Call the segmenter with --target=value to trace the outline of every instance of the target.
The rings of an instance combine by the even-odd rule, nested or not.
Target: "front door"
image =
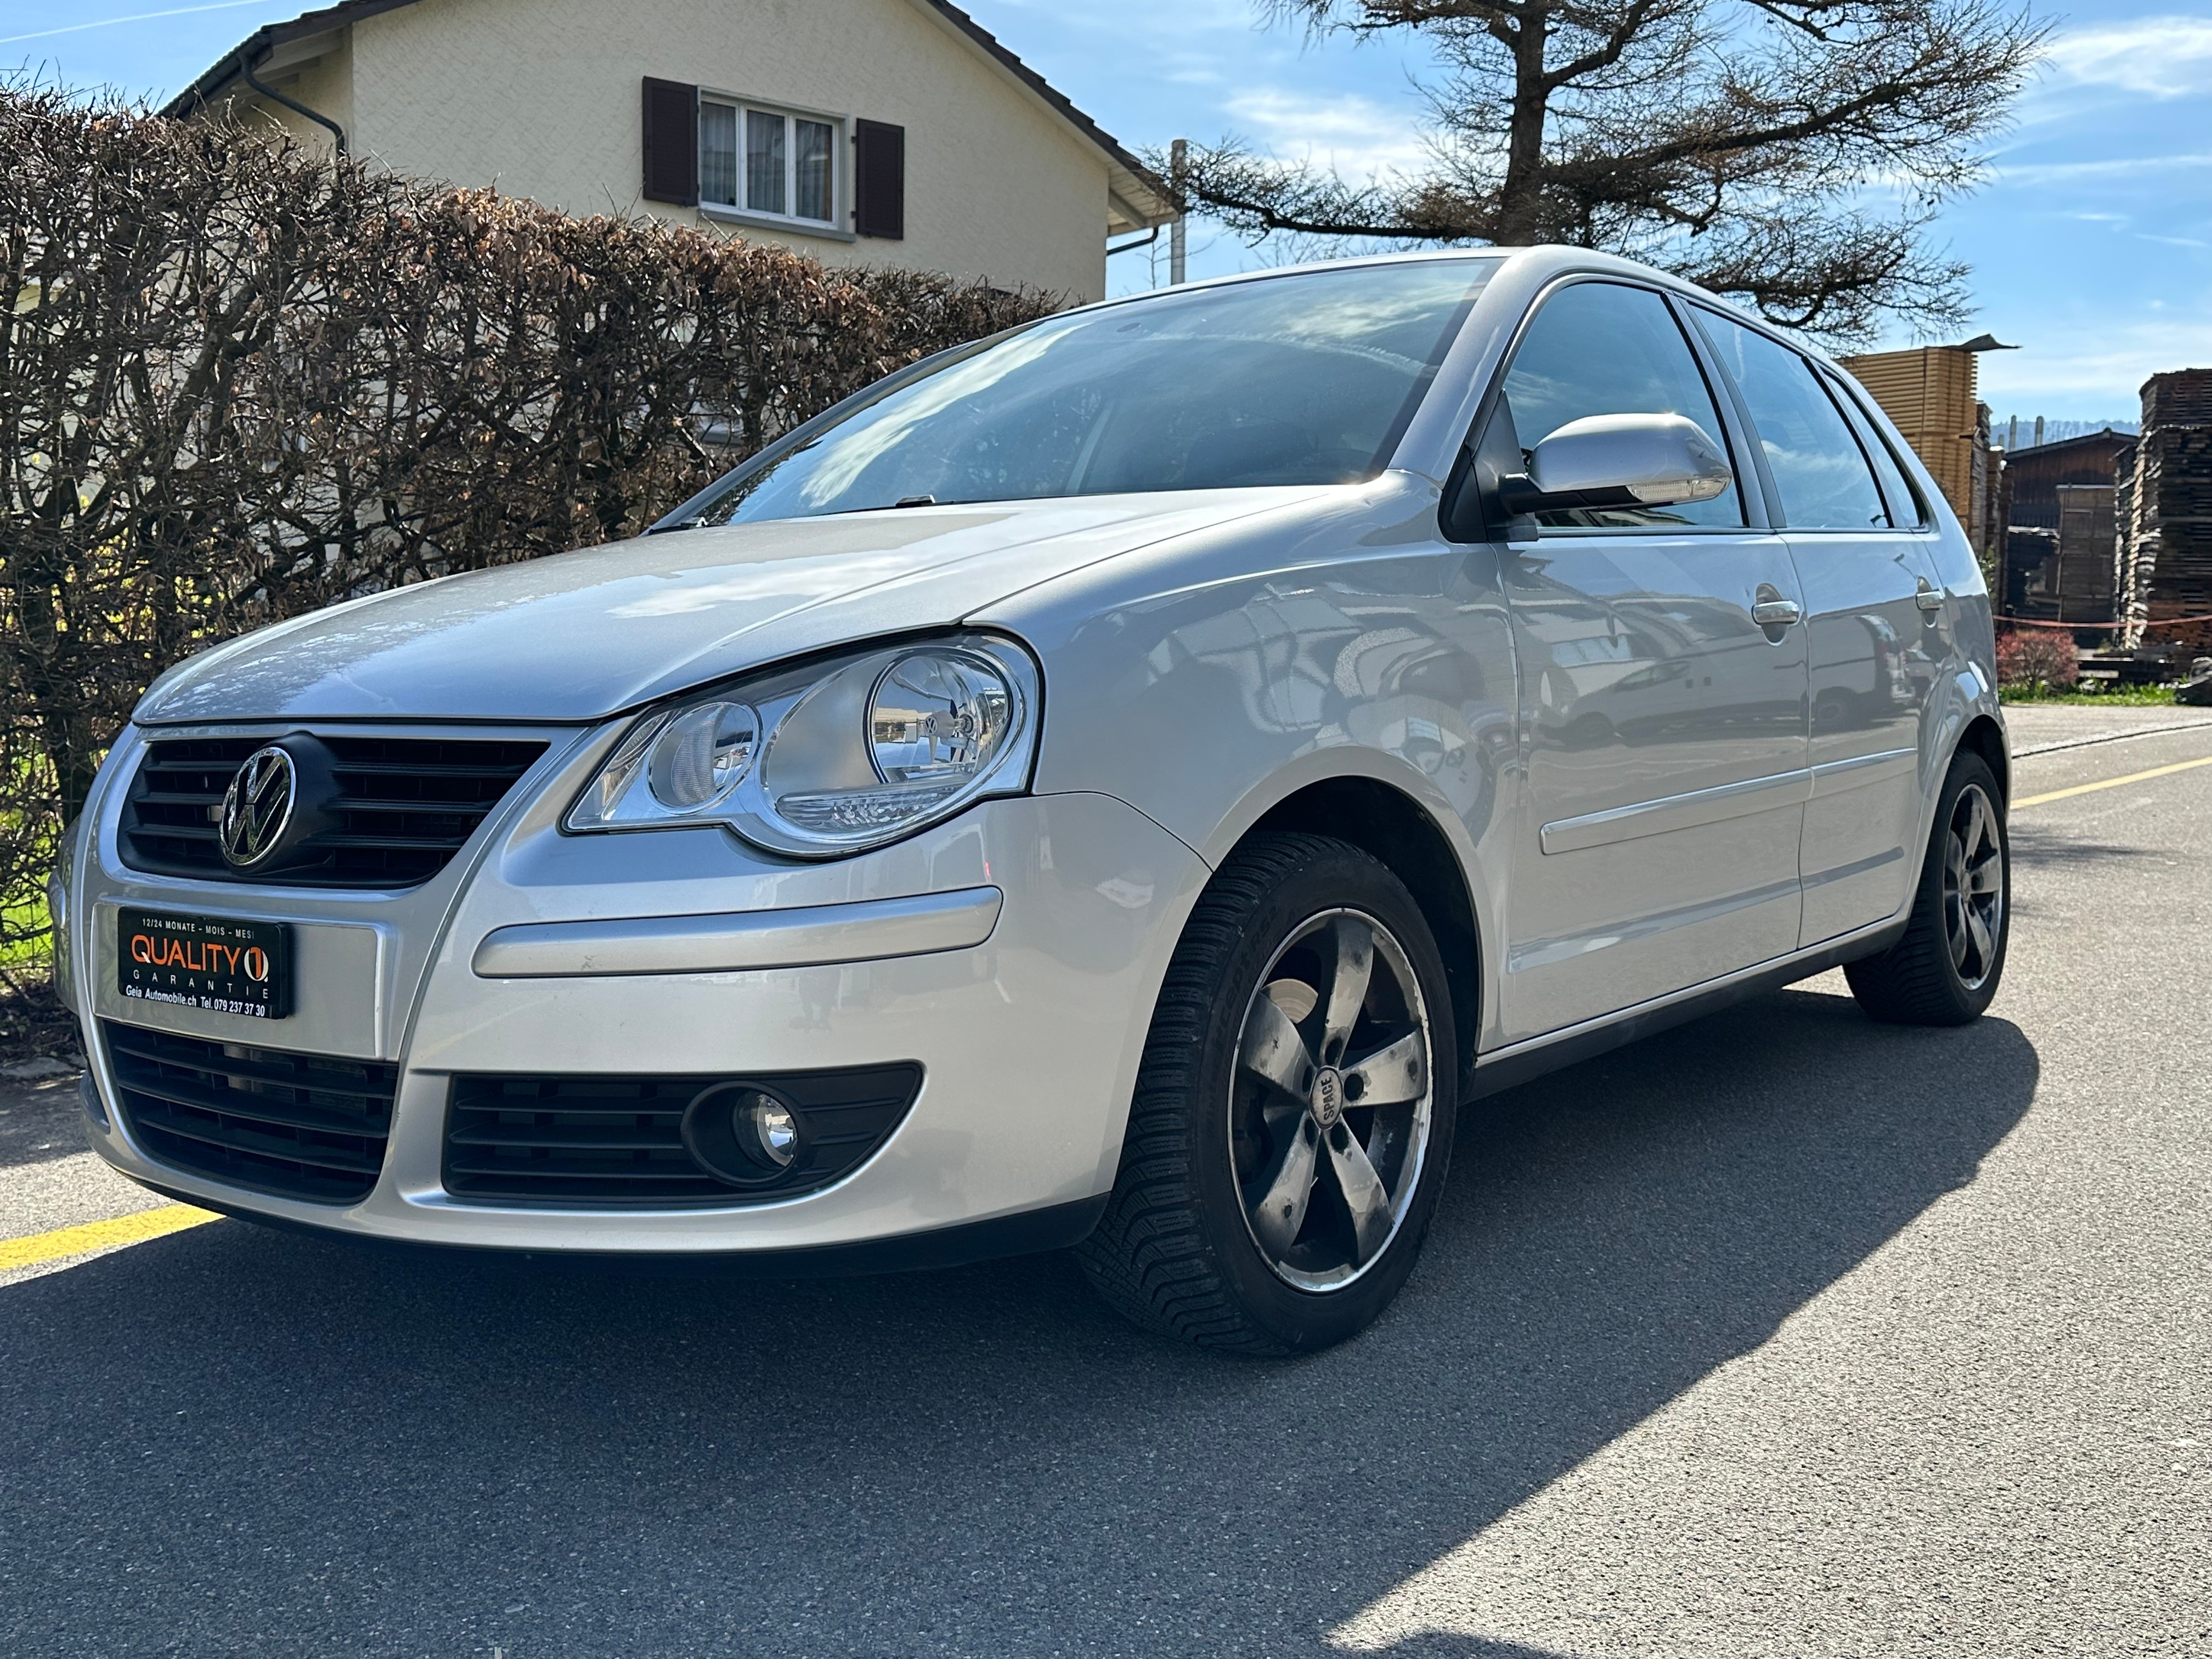
[[[1802,869],[1805,892],[1801,941],[1814,945],[1891,917],[1905,903],[1919,868],[1923,710],[1933,687],[1936,662],[1928,646],[1942,601],[1932,580],[1917,501],[1881,439],[1810,362],[1780,342],[1702,307],[1698,317],[1741,392],[1762,447],[1776,507],[1804,587],[1810,684],[1812,785],[1804,824]]]
[[[1713,501],[1661,508],[1579,510],[1515,521],[1504,570],[1519,667],[1525,790],[1507,912],[1501,1012],[1509,1041],[1539,1035],[1636,1005],[1793,951],[1800,933],[1798,852],[1807,785],[1805,630],[1786,619],[1804,601],[1784,540],[1748,523],[1742,495],[1734,489]],[[1718,441],[1729,440],[1711,391],[1668,303],[1655,292],[1611,282],[1580,281],[1554,291],[1531,321],[1509,369],[1498,414],[1522,447],[1585,415],[1650,412],[1685,414]]]

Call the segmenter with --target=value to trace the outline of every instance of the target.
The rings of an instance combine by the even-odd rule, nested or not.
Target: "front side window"
[[[1701,320],[1722,361],[1741,391],[1768,461],[1784,525],[1796,529],[1863,530],[1889,527],[1891,521],[1869,465],[1855,435],[1811,364],[1798,353],[1757,331],[1717,313],[1700,311]]]
[[[837,127],[832,121],[703,98],[699,106],[699,192],[702,204],[740,212],[826,224],[836,222]]]
[[[1585,282],[1565,286],[1544,302],[1522,337],[1504,384],[1500,413],[1510,420],[1516,440],[1524,453],[1559,427],[1585,416],[1621,414],[1676,414],[1695,422],[1717,445],[1725,447],[1726,434],[1709,387],[1686,338],[1664,300],[1650,290],[1609,283]],[[1538,514],[1539,526],[1553,529],[1654,526],[1741,526],[1745,515],[1734,486],[1713,500],[1656,507],[1571,509]]]
[[[1370,479],[1386,465],[1496,261],[1461,258],[1355,267],[1178,290],[1043,320],[985,345],[868,401],[799,445],[772,447],[696,507],[686,523],[719,523],[786,519],[910,504],[989,501],[1247,486],[1333,484]]]

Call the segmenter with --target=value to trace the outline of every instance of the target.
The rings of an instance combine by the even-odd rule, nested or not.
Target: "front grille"
[[[817,1189],[854,1170],[885,1140],[912,1105],[923,1078],[918,1065],[900,1064],[853,1070],[729,1076],[459,1076],[453,1083],[445,1152],[445,1186],[453,1195],[482,1202],[600,1206],[759,1203]],[[807,1152],[785,1178],[763,1189],[734,1189],[702,1169],[686,1150],[679,1129],[686,1106],[708,1086],[739,1081],[775,1094],[803,1118],[808,1131]]]
[[[143,872],[207,879],[341,888],[392,889],[416,885],[439,872],[546,746],[534,741],[371,737],[321,732],[316,738],[331,753],[337,825],[310,843],[307,861],[264,874],[241,873],[225,862],[217,830],[224,796],[240,764],[270,739],[261,736],[149,741],[124,807],[121,842],[125,862]]]
[[[267,1193],[324,1203],[354,1203],[371,1192],[384,1159],[398,1073],[396,1065],[299,1054],[235,1042],[217,1042],[103,1021],[102,1029],[125,1125],[149,1155],[175,1168]]]

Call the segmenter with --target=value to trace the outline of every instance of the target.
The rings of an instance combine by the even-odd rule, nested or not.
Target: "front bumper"
[[[89,807],[70,896],[72,986],[102,1111],[87,1124],[94,1148],[122,1172],[168,1194],[235,1212],[382,1241],[540,1251],[694,1255],[848,1250],[1047,1212],[1070,1216],[1110,1188],[1151,1009],[1176,938],[1207,872],[1189,848],[1117,799],[1080,793],[998,799],[888,849],[811,866],[767,859],[718,829],[572,837],[556,821],[613,735],[557,731],[546,757],[438,878],[401,895],[297,890],[145,876],[122,865],[116,842],[122,787],[135,764],[136,733],[119,742]],[[449,1097],[456,1074],[744,1074],[896,1064],[918,1061],[925,1076],[915,1105],[878,1152],[831,1187],[776,1201],[648,1208],[469,1202],[447,1191],[442,1175]],[[131,1133],[100,1030],[108,1021],[200,1038],[395,1064],[400,1071],[386,1152],[373,1189],[358,1204],[324,1205],[245,1189],[162,1162]],[[114,986],[118,905],[287,921],[295,939],[300,1012],[278,1023],[122,999]],[[640,927],[635,918],[698,918]]]

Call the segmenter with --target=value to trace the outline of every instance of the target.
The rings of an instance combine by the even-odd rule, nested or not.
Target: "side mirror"
[[[1723,494],[1734,481],[1723,449],[1693,421],[1676,414],[1641,413],[1587,416],[1568,422],[1545,437],[1531,453],[1528,472],[1504,477],[1498,484],[1503,507],[1514,515],[1576,508],[1632,508],[1707,501]]]

